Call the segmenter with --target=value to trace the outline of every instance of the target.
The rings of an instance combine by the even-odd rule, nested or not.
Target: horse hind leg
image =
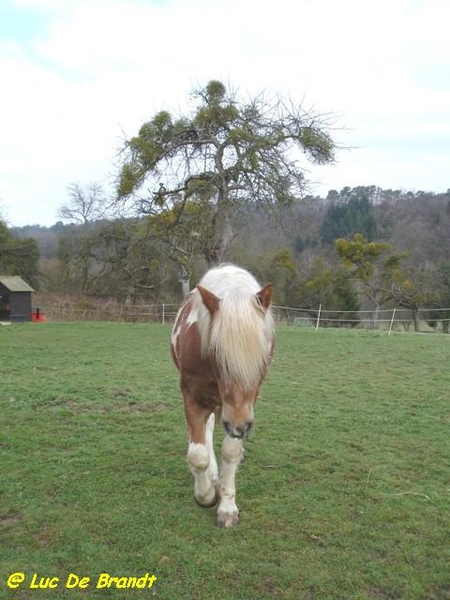
[[[215,419],[215,415],[213,411],[209,417],[206,424],[205,435],[205,444],[208,451],[209,457],[209,476],[217,489],[219,476],[218,475],[218,467],[215,453],[214,448],[214,437]]]
[[[210,507],[217,503],[218,495],[217,491],[218,473],[217,463],[213,446],[213,437],[215,418],[212,412],[203,428],[204,432],[204,443],[192,441],[189,444],[187,458],[190,469],[194,477],[194,496],[198,504],[204,507]]]

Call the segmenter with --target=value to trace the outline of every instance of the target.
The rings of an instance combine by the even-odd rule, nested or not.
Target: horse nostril
[[[223,421],[224,426],[227,433],[232,437],[236,438],[241,439],[247,436],[250,431],[252,426],[252,422],[247,422],[243,424],[238,426],[234,426],[230,423],[226,421]]]
[[[248,435],[252,427],[252,422],[247,422],[240,428],[242,432],[242,435],[243,437]]]

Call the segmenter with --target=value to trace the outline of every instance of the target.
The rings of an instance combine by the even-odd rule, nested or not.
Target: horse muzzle
[[[234,425],[227,421],[223,420],[223,425],[226,432],[229,436],[235,438],[242,439],[248,436],[252,427],[252,422],[248,421],[238,425]]]

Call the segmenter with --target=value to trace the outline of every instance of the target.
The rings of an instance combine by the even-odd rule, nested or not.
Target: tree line
[[[420,308],[436,309],[435,315],[428,313],[430,322],[442,321],[447,330],[450,303],[450,194],[395,192],[369,186],[330,192],[326,198],[307,197],[273,214],[259,207],[236,206],[231,220],[234,236],[224,257],[252,270],[261,281],[274,283],[277,304],[315,310],[320,305],[341,314],[343,321],[356,322],[359,309],[371,309],[375,316],[381,308],[401,307],[409,309],[413,318],[418,321]],[[55,294],[116,299],[120,302],[179,302],[183,295],[178,267],[154,235],[155,217],[141,216],[67,224],[60,222],[51,227],[25,227],[8,230],[8,252],[4,252],[6,237],[0,238],[1,272],[17,272],[41,290]],[[189,270],[194,283],[209,265],[202,255],[193,252]],[[14,248],[21,249],[22,262],[1,260],[13,253]],[[33,248],[24,264],[25,248]],[[187,248],[192,241],[177,240]],[[156,217],[157,232],[161,223]],[[42,255],[38,263],[38,247]]]

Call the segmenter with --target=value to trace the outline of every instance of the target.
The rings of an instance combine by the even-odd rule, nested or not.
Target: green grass
[[[307,329],[279,327],[276,358],[257,404],[255,430],[246,444],[246,459],[238,473],[237,486],[242,525],[228,532],[215,527],[215,509],[200,509],[194,501],[192,481],[186,465],[186,434],[177,374],[168,354],[169,328],[157,325],[92,323],[0,326],[0,600],[36,600],[112,598],[130,600],[153,597],[164,599],[226,600],[274,598],[302,600],[372,599],[441,600],[450,598],[450,453],[449,442],[450,336]],[[121,576],[157,575],[157,589],[95,589],[100,572]],[[29,590],[32,575],[61,578],[57,590]],[[69,573],[92,578],[88,590],[64,588]],[[27,579],[17,590],[8,589],[6,579],[14,572],[23,572]]]

